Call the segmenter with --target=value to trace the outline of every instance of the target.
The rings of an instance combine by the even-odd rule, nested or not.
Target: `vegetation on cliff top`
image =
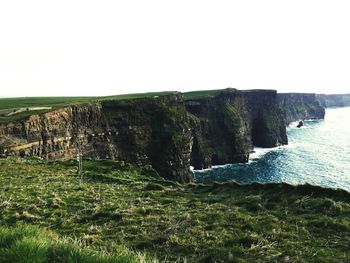
[[[224,89],[218,89],[216,90],[205,90],[195,91],[187,92],[183,93],[185,99],[196,99],[204,97],[214,96],[218,94],[222,91],[224,91]]]
[[[100,101],[109,100],[124,100],[144,98],[150,97],[167,95],[173,93],[169,91],[165,91],[163,92],[135,93],[136,94],[125,94],[112,96],[98,97],[34,97],[12,98],[0,98],[0,123],[5,122],[19,120],[34,114],[40,114],[48,112],[54,109],[60,108],[71,105],[76,105],[88,103],[92,103]],[[31,107],[52,107],[52,109],[41,110],[37,111],[26,111],[16,114],[10,116],[6,116],[12,112],[22,108],[29,108]]]
[[[63,256],[67,254],[76,255],[88,262],[138,262],[140,257],[148,261],[156,257],[161,261],[194,262],[321,262],[339,261],[345,262],[350,259],[349,249],[350,239],[350,194],[344,191],[338,191],[310,186],[291,186],[283,184],[254,185],[242,186],[234,183],[216,184],[208,186],[195,184],[183,185],[163,180],[149,167],[139,168],[113,161],[84,161],[84,179],[81,184],[76,171],[75,161],[46,162],[40,160],[10,159],[0,160],[0,254],[7,253],[15,256],[19,253],[28,259],[42,256],[45,260],[31,262],[46,262],[53,255],[53,251]],[[130,260],[116,260],[121,254],[126,255]],[[65,262],[77,262],[77,260],[64,258]],[[146,254],[137,254],[129,250],[138,250]],[[30,227],[26,225],[37,225],[40,229]],[[72,244],[66,240],[75,240]]]

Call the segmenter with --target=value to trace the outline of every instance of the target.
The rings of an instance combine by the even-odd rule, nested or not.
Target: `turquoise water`
[[[343,108],[327,109],[325,120],[315,121],[306,121],[305,126],[300,129],[296,128],[296,123],[291,124],[287,129],[289,140],[289,145],[271,149],[256,149],[256,153],[252,154],[250,162],[246,164],[239,164],[219,166],[209,169],[201,171],[195,171],[195,177],[198,182],[205,183],[209,183],[215,181],[222,182],[232,180],[245,184],[256,182],[266,183],[267,182],[284,182],[292,184],[302,184],[307,183],[332,188],[339,188],[350,191],[350,107]]]

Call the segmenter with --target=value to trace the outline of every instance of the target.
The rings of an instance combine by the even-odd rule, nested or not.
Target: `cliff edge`
[[[286,125],[300,119],[323,118],[325,111],[316,98],[316,94],[278,94],[273,90],[256,90],[242,91],[230,88],[223,90],[190,92],[186,94],[173,92],[158,96],[149,93],[146,97],[127,99],[108,99],[71,105],[67,105],[38,114],[26,112],[25,118],[11,118],[6,122],[0,122],[0,157],[13,156],[29,157],[33,156],[49,159],[73,159],[80,150],[85,158],[100,159],[114,159],[141,166],[150,165],[164,178],[181,182],[191,182],[193,178],[190,167],[202,169],[221,164],[248,162],[250,154],[255,146],[268,148],[288,144]]]

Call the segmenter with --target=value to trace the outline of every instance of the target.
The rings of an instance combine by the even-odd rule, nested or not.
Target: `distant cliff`
[[[350,94],[333,94],[329,95],[323,94],[317,94],[317,98],[320,102],[322,106],[327,107],[341,107],[350,106]]]
[[[0,156],[35,156],[50,159],[74,159],[79,149],[86,158],[116,159],[141,166],[150,165],[164,178],[181,182],[189,182],[193,179],[190,165],[199,170],[220,164],[247,162],[254,146],[265,147],[274,147],[287,144],[286,125],[297,119],[324,118],[324,108],[320,106],[314,94],[278,94],[272,90],[259,90],[241,91],[234,89],[188,93],[185,100],[183,94],[175,92],[160,96],[151,96],[135,99],[113,99],[90,103],[86,102],[75,105],[69,105],[44,113],[29,115],[24,118],[0,123]]]
[[[309,119],[324,119],[325,114],[325,110],[323,106],[321,106],[315,94],[311,93],[281,93],[277,95],[279,105],[281,109],[284,113],[286,124],[290,124],[291,122],[300,120]]]

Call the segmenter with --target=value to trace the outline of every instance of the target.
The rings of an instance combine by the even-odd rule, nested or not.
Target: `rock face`
[[[209,167],[213,165],[242,162],[247,162],[253,146],[268,147],[274,147],[288,143],[286,132],[286,127],[281,113],[278,109],[276,91],[264,90],[258,90],[242,92],[235,89],[228,89],[214,96],[186,100],[186,107],[191,116],[193,140],[193,150],[191,156],[191,163],[195,169],[201,169]]]
[[[186,101],[186,107],[191,117],[193,141],[193,150],[191,156],[191,163],[195,169],[203,169],[215,164],[219,164],[243,162],[247,162],[252,148],[251,133],[251,127],[244,97],[241,92],[232,89],[224,91],[217,95],[212,97],[205,97]]]
[[[192,173],[190,169],[190,157],[192,146],[192,140],[188,118],[183,99],[181,94],[176,94],[154,98],[123,101],[105,101],[91,105],[71,106],[60,109],[41,115],[33,115],[27,120],[15,123],[4,124],[0,126],[0,134],[2,149],[7,155],[38,156],[51,159],[74,158],[80,147],[85,157],[116,159],[135,164],[144,165],[149,164],[165,178],[182,182],[192,181]]]
[[[282,93],[277,95],[279,104],[281,109],[284,113],[285,120],[287,125],[293,122],[298,120],[313,119],[324,119],[325,113],[325,109],[320,104],[315,94],[311,93]]]
[[[279,106],[278,101],[277,92],[274,90],[252,90],[248,91],[243,92],[246,102],[250,118],[252,125],[252,138],[254,146],[269,148],[288,144],[288,140],[286,132],[286,124],[283,112]]]
[[[323,94],[317,94],[317,98],[320,102],[320,104],[324,107],[343,107],[350,106],[350,94],[333,94],[329,95]]]

